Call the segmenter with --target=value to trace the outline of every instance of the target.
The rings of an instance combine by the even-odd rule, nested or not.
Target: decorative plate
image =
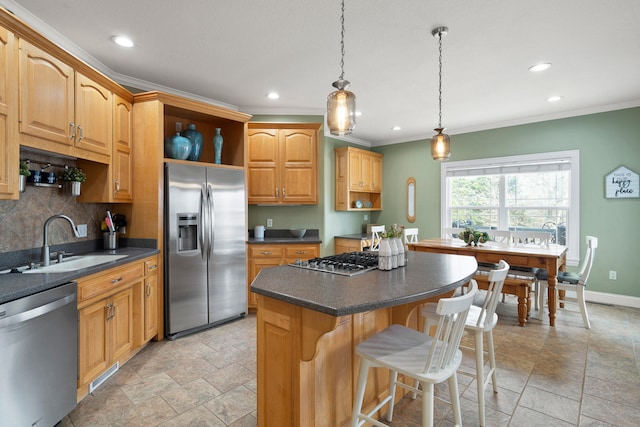
[[[372,203],[369,201],[365,201],[364,206],[366,208],[370,208],[372,207]]]
[[[362,201],[358,199],[357,201],[356,199],[355,206],[357,208],[362,208],[363,206],[363,205]]]

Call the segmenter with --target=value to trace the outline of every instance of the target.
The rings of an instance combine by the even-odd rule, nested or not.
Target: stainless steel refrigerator
[[[244,171],[202,166],[165,163],[165,304],[166,334],[170,340],[245,315],[247,302],[246,269],[246,204]]]

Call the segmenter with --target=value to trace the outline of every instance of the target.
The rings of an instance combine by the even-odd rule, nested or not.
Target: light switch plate
[[[77,232],[78,230],[79,237],[87,237],[87,224],[79,224],[77,227]]]

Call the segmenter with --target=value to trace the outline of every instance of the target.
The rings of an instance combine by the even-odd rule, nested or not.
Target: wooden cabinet
[[[13,82],[17,82],[17,66],[14,34],[0,25],[0,199],[18,199],[19,193],[19,146],[13,137],[15,131],[17,100],[17,85]]]
[[[247,163],[248,199],[249,204],[273,204],[277,205],[296,204],[318,204],[318,194],[317,145],[319,124],[288,124],[266,123],[249,123]]]
[[[148,342],[157,335],[158,327],[158,305],[159,301],[158,294],[158,262],[157,257],[154,257],[144,262],[145,268],[144,291],[144,320],[143,324],[144,328],[144,342]]]
[[[247,270],[248,276],[247,284],[249,287],[261,269],[292,263],[299,259],[304,260],[315,258],[320,256],[320,244],[283,244],[251,244],[248,248],[248,266]],[[255,294],[248,289],[248,308],[254,310],[257,306],[257,294]]]
[[[89,160],[78,159],[76,163],[87,174],[87,180],[83,183],[81,195],[76,199],[80,202],[109,203],[131,203],[133,199],[133,175],[132,118],[133,104],[120,96],[113,95],[113,143],[110,164],[97,163]]]
[[[19,39],[19,121],[20,143],[26,146],[103,163],[109,163],[112,149],[112,93],[107,88],[91,79],[63,61],[23,39]]]
[[[335,188],[335,210],[382,210],[382,163],[383,155],[376,153],[352,147],[341,147],[335,149],[335,163],[336,167]],[[358,200],[363,204],[360,208],[357,204]]]
[[[138,323],[145,308],[140,304],[146,302],[138,296],[146,283],[146,279],[153,277],[151,273],[145,278],[146,263],[142,261],[135,261],[130,263],[78,279],[78,301],[79,351],[78,394],[79,400],[88,393],[89,384],[117,362],[121,364],[127,361],[141,344],[136,338],[137,331],[147,327]],[[157,256],[146,259],[157,266]]]
[[[357,251],[363,251],[365,247],[370,246],[370,239],[353,239],[334,237],[334,250],[335,254],[345,253]]]

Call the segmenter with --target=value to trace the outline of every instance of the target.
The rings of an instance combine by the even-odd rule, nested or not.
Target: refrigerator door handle
[[[208,223],[207,236],[207,260],[210,260],[211,255],[211,251],[213,243],[213,215],[214,215],[212,198],[211,193],[211,189],[210,185],[207,185],[207,207],[208,211],[207,216]]]
[[[205,210],[204,201],[205,196],[204,195],[204,190],[202,187],[200,194],[199,211],[198,237],[200,248],[201,256],[204,261],[205,257],[204,238],[205,215],[204,210]]]

